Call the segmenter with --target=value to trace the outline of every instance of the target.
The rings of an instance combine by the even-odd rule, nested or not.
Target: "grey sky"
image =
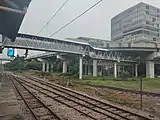
[[[117,14],[130,7],[140,2],[143,0],[103,0],[103,2],[83,16],[74,23],[73,23],[62,31],[53,37],[63,38],[72,37],[86,36],[91,37],[100,38],[108,40],[110,39],[111,19],[113,17]],[[66,0],[47,0],[47,2],[44,0],[32,0],[31,4],[26,15],[20,30],[20,32],[24,33],[35,34],[39,31],[52,15],[62,4]],[[81,13],[96,2],[99,0],[69,0],[69,1],[60,13],[55,18],[49,25],[40,35],[45,36],[49,35],[53,33],[62,26],[66,24],[67,22],[71,20],[79,14]],[[160,7],[160,0],[144,0],[142,1],[152,5],[153,5],[157,7]]]
[[[160,0],[103,0],[99,5],[90,11],[75,22],[53,37],[64,38],[72,37],[75,38],[80,36],[89,37],[99,38],[103,39],[110,40],[111,18],[113,17],[124,10],[140,2],[144,2],[160,8]],[[19,32],[24,33],[33,34],[37,34],[39,31],[43,26],[50,18],[54,12],[56,12],[59,7],[63,4],[65,0],[32,0],[27,13],[22,24]],[[47,36],[53,33],[58,29],[74,18],[96,2],[99,0],[69,0],[69,1],[63,9],[55,18],[49,25],[49,26],[44,29],[40,36]]]

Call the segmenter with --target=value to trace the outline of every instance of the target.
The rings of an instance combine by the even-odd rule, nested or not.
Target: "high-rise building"
[[[112,18],[111,23],[111,40],[132,40],[146,40],[155,41],[160,40],[160,9],[142,2],[126,10]]]

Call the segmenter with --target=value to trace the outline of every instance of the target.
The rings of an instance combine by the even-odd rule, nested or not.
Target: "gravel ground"
[[[23,118],[23,120],[35,120],[28,109],[27,108],[27,107],[24,102],[19,95],[15,89],[15,92],[19,106],[20,106],[20,110],[22,111],[20,111]]]
[[[106,116],[98,113],[92,110],[85,107],[83,107],[79,105],[80,106],[75,107],[81,111],[83,111],[85,113],[89,114],[91,116],[97,118],[95,119],[100,119],[104,118],[102,119],[106,118]],[[88,103],[82,101],[71,97],[72,96],[67,95],[67,96],[65,94],[58,91],[56,92],[59,94],[61,94],[66,96],[67,97],[69,97],[69,99],[75,100],[79,103],[83,104],[87,106],[89,105],[91,107]],[[61,97],[59,97],[55,98],[66,103],[72,106],[74,106],[71,104],[74,104],[70,101],[66,100],[65,99]],[[136,120],[137,118],[131,116],[128,118]],[[41,86],[46,87],[45,85],[40,85],[39,83],[33,82],[36,84]],[[49,89],[52,91],[52,90],[50,87]],[[54,93],[49,93],[51,95]],[[113,116],[111,113],[110,115],[113,117]],[[98,108],[95,109],[100,110]],[[104,112],[103,109],[102,112]],[[46,98],[45,96],[45,98],[44,101]],[[94,107],[93,105],[92,107]]]
[[[41,99],[41,100],[51,107],[54,112],[64,120],[92,120],[88,118],[87,118],[78,112],[71,108],[67,107],[67,106],[60,103],[54,100],[49,97],[44,96],[43,94],[37,93],[37,94]]]
[[[98,89],[96,88],[88,87],[84,86],[80,86],[80,88],[76,86],[71,86],[72,89],[75,89],[79,91],[83,91],[83,92],[88,94],[94,97],[101,99],[105,99],[117,104],[117,103],[124,106],[128,106],[130,107],[139,109],[139,99],[135,94],[131,95],[127,93],[117,92],[111,90],[99,88]],[[160,111],[158,107],[160,102],[158,98],[147,97],[142,98],[144,99],[143,110],[154,114],[155,115],[159,115],[159,112],[156,111]],[[62,109],[66,107],[65,105],[57,105],[61,107],[57,109],[63,110],[61,112],[64,110],[65,111],[64,114],[65,114],[69,114],[63,116],[66,116],[63,118],[67,119],[67,116],[70,114],[69,113],[67,110],[67,113],[66,112],[64,109]],[[83,110],[94,116],[96,114],[93,111],[91,112],[87,110]],[[96,115],[97,119],[103,118],[103,116]],[[150,105],[152,106],[152,102],[154,103],[153,107],[149,108],[149,104]],[[69,104],[74,104],[69,101],[65,101]],[[76,114],[76,117],[73,116],[74,117],[69,118],[72,120],[72,118],[75,118],[78,116]],[[44,97],[44,101],[46,98],[49,99],[45,95]],[[54,95],[51,93],[50,93],[50,95]],[[57,97],[57,95],[55,95],[53,96]],[[54,109],[56,108],[54,107],[53,107]],[[77,112],[74,110],[73,110],[73,111]],[[36,84],[38,84],[37,82]],[[61,99],[60,97],[59,99]],[[55,102],[57,101],[53,101]],[[54,104],[56,103],[52,103]],[[70,107],[69,109],[71,109]],[[153,112],[152,110],[153,108]],[[81,114],[80,116],[82,116]],[[72,116],[72,113],[71,115]]]

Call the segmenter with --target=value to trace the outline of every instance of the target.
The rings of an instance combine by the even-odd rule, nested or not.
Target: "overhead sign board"
[[[15,54],[14,49],[15,48],[8,48],[7,55],[7,56],[12,57],[14,57],[14,52]]]
[[[9,38],[13,41],[15,40],[18,33],[18,31],[19,29],[25,14],[28,7],[31,1],[32,0],[0,0],[0,34]]]

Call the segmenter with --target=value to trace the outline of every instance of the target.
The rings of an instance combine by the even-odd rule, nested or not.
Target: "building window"
[[[143,31],[144,34],[148,34],[149,36],[150,32],[148,31]]]
[[[156,20],[156,18],[152,18],[152,22],[155,22]]]
[[[159,32],[157,35],[158,38],[160,36]]]
[[[147,12],[145,13],[149,15],[149,11],[145,11]]]
[[[149,26],[146,26],[146,29],[149,29]]]
[[[159,9],[157,9],[157,13],[159,13],[160,11]]]
[[[106,46],[108,49],[110,45],[109,44],[108,42],[106,45]]]
[[[147,7],[145,8],[149,10],[149,6],[145,6]]]
[[[123,46],[122,45],[122,43],[118,43],[119,47]]]
[[[157,38],[153,37],[153,41],[156,41],[156,39]]]
[[[131,43],[128,43],[128,47],[131,47]]]

